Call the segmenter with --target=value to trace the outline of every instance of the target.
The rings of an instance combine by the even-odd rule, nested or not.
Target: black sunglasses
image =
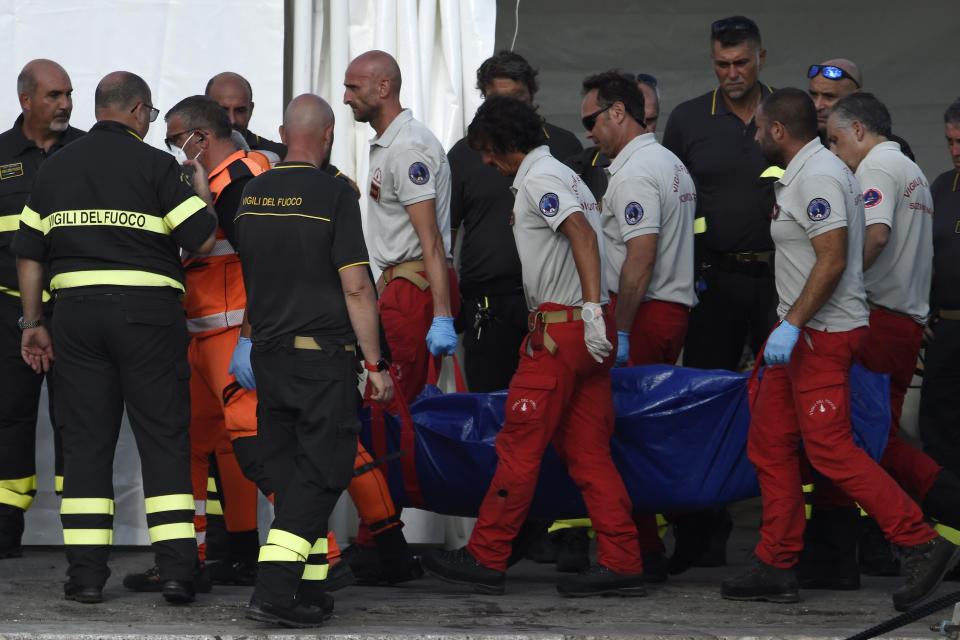
[[[811,65],[808,70],[808,78],[812,79],[819,74],[828,79],[835,80],[846,78],[850,80],[860,89],[860,83],[846,71],[839,67],[831,65]]]
[[[149,122],[155,122],[160,112],[157,108],[147,103],[139,102],[131,109],[130,113],[133,113],[141,105],[148,108],[150,110],[149,115]]]
[[[723,32],[730,30],[748,32],[759,32],[758,28],[754,22],[748,19],[742,18],[728,18],[715,21],[712,23],[711,28],[712,34],[717,35]]]
[[[587,132],[592,131],[600,114],[610,109],[614,105],[611,103],[601,108],[593,113],[582,118],[582,124]]]
[[[197,128],[193,128],[184,130],[166,137],[164,141],[169,151],[173,151],[174,147],[178,148],[181,146],[176,144],[176,140],[181,136],[185,134],[194,132],[199,130]]]
[[[645,84],[653,88],[657,88],[657,80],[654,76],[644,73],[637,73],[635,76],[637,82]]]

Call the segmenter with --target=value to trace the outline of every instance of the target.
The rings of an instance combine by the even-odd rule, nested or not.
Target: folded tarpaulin
[[[635,506],[647,512],[664,512],[697,509],[760,495],[756,477],[746,453],[749,413],[746,374],[658,365],[616,369],[612,372],[616,425],[611,444],[613,458]],[[443,394],[430,386],[410,407],[411,423],[398,416],[381,412],[371,421],[370,409],[363,409],[361,442],[378,458],[404,450],[406,454],[379,467],[387,470],[391,495],[399,506],[415,506],[443,514],[475,517],[498,464],[493,442],[504,420],[505,391],[489,394]],[[877,460],[885,448],[890,422],[888,378],[855,365],[851,372],[851,406],[855,441]],[[581,495],[551,445],[545,453],[530,516],[551,519],[587,516]]]

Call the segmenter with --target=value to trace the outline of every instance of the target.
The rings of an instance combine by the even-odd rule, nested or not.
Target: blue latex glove
[[[245,389],[252,390],[256,388],[256,383],[251,363],[251,356],[252,342],[250,338],[240,337],[232,355],[228,373],[234,375],[238,383]]]
[[[443,355],[452,355],[456,349],[457,343],[457,335],[454,328],[454,322],[453,318],[440,316],[435,316],[426,337],[427,346],[432,355],[436,356]]]
[[[615,362],[615,366],[618,367],[624,366],[628,363],[629,355],[629,333],[617,330],[618,339],[617,354]]]
[[[800,329],[783,320],[773,331],[768,338],[764,352],[764,359],[767,365],[785,365],[789,363],[790,357],[799,337]]]

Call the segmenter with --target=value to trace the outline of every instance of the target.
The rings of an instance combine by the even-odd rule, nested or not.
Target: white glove
[[[582,309],[582,317],[584,325],[584,340],[588,351],[599,364],[612,352],[612,345],[606,338],[606,327],[601,306],[597,303],[591,302],[584,302]]]

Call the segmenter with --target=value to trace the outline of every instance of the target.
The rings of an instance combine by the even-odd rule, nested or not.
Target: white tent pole
[[[312,75],[313,31],[314,18],[313,13],[313,0],[294,0],[293,21],[293,37],[291,87],[293,96],[312,91],[313,80]]]

